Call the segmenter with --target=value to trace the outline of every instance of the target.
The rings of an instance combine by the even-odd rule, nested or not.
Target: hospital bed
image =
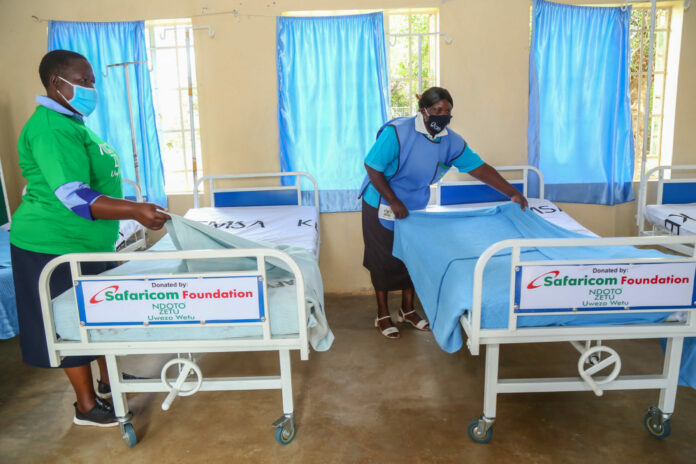
[[[0,339],[8,339],[17,335],[19,331],[12,270],[11,264],[10,253],[9,232],[11,221],[11,213],[7,197],[7,193],[4,176],[1,163],[0,164],[0,264]]]
[[[317,349],[308,325],[308,319],[323,302],[323,291],[319,288],[318,296],[309,292],[308,280],[321,281],[316,260],[308,251],[280,247],[172,251],[174,238],[170,232],[145,253],[103,253],[66,255],[53,260],[42,273],[40,287],[43,314],[48,334],[60,333],[61,339],[47,334],[50,362],[58,366],[61,356],[105,354],[107,362],[114,406],[124,441],[132,447],[137,441],[126,399],[127,392],[168,392],[161,406],[166,411],[177,396],[188,396],[199,391],[281,389],[283,414],[274,424],[276,441],[286,445],[294,439],[296,430],[292,395],[290,350],[299,350],[301,360],[308,360],[310,342]],[[191,355],[195,353],[277,351],[280,359],[280,376],[207,378]],[[176,356],[162,367],[160,379],[121,379],[120,356],[157,353],[189,353]],[[47,281],[60,263],[69,263],[76,287],[50,301]],[[290,188],[264,187],[237,188],[235,192],[251,192],[251,199],[291,191],[297,202],[302,201],[300,182]],[[126,263],[99,276],[87,276],[80,273],[79,262],[115,260]],[[119,303],[110,311],[94,311],[105,302],[114,302],[127,289],[131,298],[147,299],[145,304]],[[214,299],[227,299],[223,305],[206,304],[189,310],[191,293],[206,294]],[[186,219],[179,219],[211,234],[214,243],[227,240],[245,241]],[[246,299],[247,291],[257,295],[251,300]],[[308,260],[298,260],[297,256],[307,256]],[[307,261],[314,266],[308,273]]]
[[[193,208],[186,213],[185,217],[254,241],[300,247],[310,251],[318,259],[320,246],[319,207],[317,180],[305,172],[284,172],[280,173],[228,174],[203,176],[199,179],[194,187]],[[202,199],[202,192],[205,188],[207,195]],[[262,182],[270,185],[258,186]],[[282,183],[291,183],[294,185],[282,185]]]
[[[667,165],[653,168],[646,173],[645,181],[641,183],[639,191],[637,217],[640,236],[681,235],[696,234],[696,165]],[[656,197],[655,203],[648,204],[648,180],[654,173],[658,174]],[[693,249],[683,244],[671,244],[669,248],[683,254],[693,254]],[[692,176],[674,178],[681,171],[690,172]],[[672,175],[667,177],[668,172]]]
[[[451,352],[459,350],[466,335],[466,346],[472,355],[479,355],[483,345],[486,349],[483,415],[469,424],[467,434],[477,444],[491,441],[498,393],[592,391],[600,397],[605,390],[636,389],[659,389],[658,405],[649,409],[644,419],[645,428],[655,437],[663,438],[670,434],[670,418],[674,410],[684,338],[696,336],[696,291],[693,283],[696,276],[696,253],[683,257],[662,254],[654,250],[639,250],[634,246],[694,246],[696,236],[613,238],[595,238],[568,230],[521,211],[517,204],[494,204],[496,192],[486,190],[479,182],[442,182],[437,200],[438,205],[416,212],[396,224],[394,254],[406,263],[436,339],[442,348]],[[578,376],[569,378],[499,378],[499,347],[504,344],[562,342],[568,341],[581,353],[577,361]],[[662,371],[651,375],[620,375],[621,357],[615,350],[603,344],[607,340],[667,338]],[[654,276],[679,277],[678,292],[672,288],[635,293],[631,286],[640,278]],[[527,192],[527,167],[514,167],[524,171],[520,191]],[[431,247],[426,248],[418,237],[430,236]],[[678,320],[668,317],[677,310],[686,315]],[[474,205],[463,203],[468,197],[478,203]],[[503,215],[500,222],[493,222],[499,213]],[[458,198],[458,203],[446,199]]]

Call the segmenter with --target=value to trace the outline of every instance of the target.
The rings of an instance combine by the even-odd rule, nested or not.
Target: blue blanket
[[[406,264],[437,341],[444,351],[455,352],[463,345],[462,332],[459,326],[459,318],[472,307],[473,273],[477,260],[484,250],[500,240],[522,238],[588,238],[553,225],[528,210],[524,212],[515,203],[506,203],[495,207],[477,210],[436,213],[413,212],[405,219],[396,221],[393,254]],[[509,315],[510,251],[504,250],[491,258],[484,274],[481,328],[507,328]],[[663,321],[668,313],[586,314],[578,315],[527,316],[518,318],[518,326],[599,325],[634,324]],[[523,250],[521,260],[552,259],[656,257],[666,255],[654,250],[642,250],[632,247],[575,247],[569,248],[542,247]]]
[[[15,294],[11,264],[10,252],[9,233],[5,229],[0,229],[0,339],[6,339],[11,338],[17,335],[19,331],[17,317],[17,312],[15,298]]]

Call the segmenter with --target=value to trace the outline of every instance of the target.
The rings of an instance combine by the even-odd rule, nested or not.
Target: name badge
[[[388,205],[381,203],[379,206],[378,215],[379,219],[381,219],[389,221],[394,221],[395,219],[394,214],[392,210],[389,205]]]

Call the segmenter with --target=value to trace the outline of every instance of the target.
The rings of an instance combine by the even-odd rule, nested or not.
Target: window
[[[439,46],[440,42],[438,9],[429,9],[383,10],[386,33],[386,44],[389,67],[389,78],[391,109],[390,118],[413,115],[418,110],[415,95],[432,86],[438,86],[440,81],[439,66]],[[283,15],[292,16],[324,16],[347,15],[370,13],[379,10],[319,10],[317,11],[300,11],[284,12]]]
[[[632,11],[630,29],[631,56],[630,61],[630,86],[635,152],[635,163],[634,180],[640,180],[642,170],[646,171],[662,164],[671,164],[671,139],[673,131],[674,105],[669,103],[669,93],[674,91],[668,87],[675,79],[670,79],[676,72],[670,69],[669,49],[673,11],[672,7],[657,7],[656,15],[652,84],[650,95],[647,99],[647,85],[651,12],[650,7],[633,7]],[[646,110],[649,115],[647,130],[648,144],[645,168],[641,167],[645,119]]]
[[[194,42],[190,19],[178,19],[174,20],[146,21],[146,39],[151,72],[154,104],[157,117],[157,127],[165,178],[165,189],[167,194],[191,192],[193,188],[194,171],[201,165],[201,148],[199,127],[197,86],[195,69]],[[186,39],[187,33],[190,41],[190,68],[187,59]],[[190,70],[191,89],[189,89],[189,72]],[[194,164],[194,153],[196,160]]]
[[[440,39],[438,25],[438,9],[420,9],[416,10],[385,10],[385,26],[389,30],[388,46],[391,110],[391,117],[409,116],[417,112],[417,102],[415,96],[430,87],[439,85],[439,47]]]

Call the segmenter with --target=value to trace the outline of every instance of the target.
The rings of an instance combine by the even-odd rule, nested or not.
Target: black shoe
[[[110,384],[103,383],[101,380],[98,380],[97,391],[97,395],[102,398],[111,398],[111,391]],[[132,380],[143,379],[145,378],[136,376],[126,373],[122,373],[122,380]]]
[[[80,412],[77,406],[74,402],[75,414],[73,422],[78,425],[86,425],[102,427],[108,427],[117,426],[119,423],[115,416],[113,408],[109,403],[102,400],[97,397],[95,406],[89,411],[85,413]]]
[[[111,398],[112,395],[111,392],[110,384],[103,383],[101,380],[98,380],[97,390],[96,392],[98,397],[103,398]]]

